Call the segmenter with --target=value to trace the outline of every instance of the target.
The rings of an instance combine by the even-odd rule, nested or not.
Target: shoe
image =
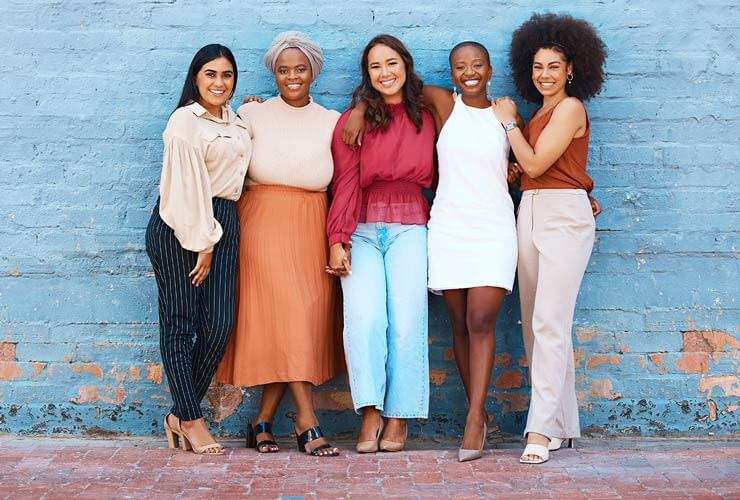
[[[194,447],[184,430],[181,427],[180,420],[177,416],[177,427],[171,427],[166,420],[169,414],[164,417],[164,426],[168,441],[169,448],[177,448],[178,444],[181,449],[185,451],[192,451],[197,454],[203,454],[220,455],[224,453],[224,447],[218,443],[211,443],[198,447]]]
[[[399,442],[392,441],[385,439],[381,439],[379,443],[379,450],[387,452],[398,452],[404,449],[408,433],[408,423],[405,428],[403,441],[399,443]]]
[[[574,448],[574,438],[568,438],[564,439],[552,437],[548,444],[548,451],[556,451],[561,449],[564,444],[566,448]]]
[[[377,430],[375,439],[367,441],[361,441],[356,444],[356,451],[359,453],[374,453],[378,451],[380,446],[380,440],[385,422],[381,416],[381,421],[380,425]]]
[[[549,451],[547,447],[542,445],[531,443],[533,444],[527,444],[523,453],[519,461],[524,464],[541,464],[546,462],[549,458]],[[537,457],[535,459],[525,458],[526,457],[531,456],[529,455]]]
[[[257,441],[256,436],[263,433],[272,434],[271,423],[263,421],[253,425],[251,422],[247,422],[247,427],[246,446],[249,448],[253,448],[260,453],[274,453],[280,451],[277,443],[273,439],[269,439]]]
[[[458,458],[459,462],[463,462],[475,460],[481,458],[483,454],[483,450],[486,442],[487,430],[487,423],[484,423],[483,430],[483,436],[481,444],[479,449],[475,450],[469,449],[459,448],[458,454]]]
[[[300,436],[294,427],[294,432],[296,436],[299,451],[312,456],[327,457],[339,456],[339,452],[331,444],[327,443],[320,445],[309,451],[306,448],[306,444],[317,439],[324,437],[322,432],[319,426],[315,426],[309,428],[300,434]],[[334,450],[330,453],[321,453],[321,450],[328,449],[330,448]]]

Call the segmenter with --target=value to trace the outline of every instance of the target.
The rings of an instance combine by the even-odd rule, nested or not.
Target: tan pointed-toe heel
[[[380,440],[384,426],[384,421],[381,417],[381,423],[377,430],[375,439],[371,440],[358,442],[356,445],[356,451],[359,453],[374,453],[378,451],[380,446]]]
[[[390,452],[398,452],[403,450],[407,439],[408,431],[408,423],[405,428],[404,434],[404,438],[402,442],[398,442],[385,439],[381,439],[380,442],[379,447],[381,451]]]
[[[487,425],[488,424],[484,423],[483,432],[483,436],[481,444],[479,449],[472,450],[470,449],[459,448],[458,457],[459,462],[463,462],[475,460],[481,458],[483,455],[483,450],[485,446],[487,433]]]

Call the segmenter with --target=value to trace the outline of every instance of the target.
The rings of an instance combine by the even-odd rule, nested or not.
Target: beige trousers
[[[531,431],[550,437],[566,438],[581,437],[576,394],[572,339],[572,325],[577,295],[591,253],[595,235],[595,223],[586,191],[578,189],[536,189],[523,192],[517,220],[518,244],[518,276],[524,343],[530,368],[531,400],[524,436]]]

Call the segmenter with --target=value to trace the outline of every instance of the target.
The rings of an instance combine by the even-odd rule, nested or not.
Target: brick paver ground
[[[405,498],[641,498],[740,498],[740,442],[673,440],[582,440],[577,449],[557,451],[548,464],[537,466],[520,465],[517,460],[522,447],[517,443],[500,443],[489,449],[482,460],[459,464],[453,442],[413,442],[408,451],[393,454],[359,455],[351,451],[351,443],[341,443],[343,455],[330,460],[303,456],[292,448],[277,454],[262,455],[242,447],[240,442],[226,442],[233,447],[223,457],[208,457],[167,449],[163,440],[142,439],[99,440],[30,438],[0,437],[0,498],[232,498],[249,495],[261,497],[356,498],[400,497]]]

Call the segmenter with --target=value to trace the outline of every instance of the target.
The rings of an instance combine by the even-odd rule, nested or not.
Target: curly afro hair
[[[569,16],[550,13],[546,14],[534,14],[513,33],[508,60],[512,69],[514,82],[518,92],[526,101],[538,103],[542,102],[542,96],[537,90],[532,81],[532,65],[534,56],[539,49],[546,48],[552,49],[564,55],[566,61],[573,64],[573,81],[566,86],[566,93],[581,100],[587,100],[597,94],[600,90],[605,78],[603,68],[607,55],[606,48],[593,27],[586,21]]]

